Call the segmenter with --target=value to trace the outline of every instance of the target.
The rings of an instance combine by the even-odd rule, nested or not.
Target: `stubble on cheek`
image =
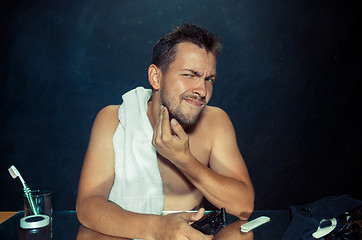
[[[174,118],[182,125],[188,126],[192,126],[196,124],[199,118],[202,111],[206,105],[205,100],[187,92],[182,93],[177,97],[168,95],[163,91],[160,92],[161,98],[161,102],[168,110],[170,119]],[[198,112],[194,113],[191,112],[198,111],[184,99],[190,99],[198,101],[201,103],[203,103]]]

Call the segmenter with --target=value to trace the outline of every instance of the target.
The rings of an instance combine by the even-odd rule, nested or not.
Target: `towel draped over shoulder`
[[[113,185],[109,195],[109,200],[121,206],[123,209],[134,212],[148,214],[161,214],[164,206],[164,198],[162,181],[158,167],[156,151],[152,144],[153,130],[147,115],[147,103],[151,96],[152,90],[139,87],[128,92],[122,96],[123,102],[120,107],[118,112],[119,124],[113,137],[113,142],[115,157],[115,177]]]

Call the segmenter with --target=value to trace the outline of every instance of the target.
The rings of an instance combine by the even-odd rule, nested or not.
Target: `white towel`
[[[139,213],[152,214],[161,214],[163,209],[164,203],[163,187],[157,161],[156,151],[152,144],[153,130],[147,115],[147,103],[152,94],[152,90],[139,87],[130,91],[122,96],[123,102],[119,109],[118,116],[120,122],[113,137],[113,143],[115,155],[115,180],[109,196],[109,200],[116,203],[126,210]]]

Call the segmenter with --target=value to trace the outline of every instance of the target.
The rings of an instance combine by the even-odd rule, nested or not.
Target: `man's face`
[[[160,89],[161,103],[169,109],[170,116],[175,118],[180,124],[187,125],[195,125],[197,122],[202,111],[210,100],[212,94],[213,84],[216,77],[216,59],[214,54],[203,49],[194,44],[185,42],[178,45],[175,61],[171,63],[166,73],[162,75]]]

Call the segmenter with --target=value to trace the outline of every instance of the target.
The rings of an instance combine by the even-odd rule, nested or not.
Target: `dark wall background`
[[[22,210],[22,188],[19,180],[13,180],[6,170],[14,163],[32,189],[52,189],[55,210],[74,209],[79,176],[93,121],[98,111],[106,105],[121,103],[121,95],[132,88],[141,85],[148,87],[146,73],[151,57],[153,44],[162,36],[184,20],[199,24],[222,36],[224,48],[218,62],[218,76],[211,105],[217,105],[228,112],[235,126],[239,146],[247,164],[255,188],[257,209],[285,209],[291,204],[302,204],[329,195],[346,194],[361,198],[361,128],[361,100],[358,85],[361,80],[361,1],[323,0],[226,1],[209,0],[149,1],[82,0],[78,1],[15,0],[1,3],[0,169],[0,210]]]

